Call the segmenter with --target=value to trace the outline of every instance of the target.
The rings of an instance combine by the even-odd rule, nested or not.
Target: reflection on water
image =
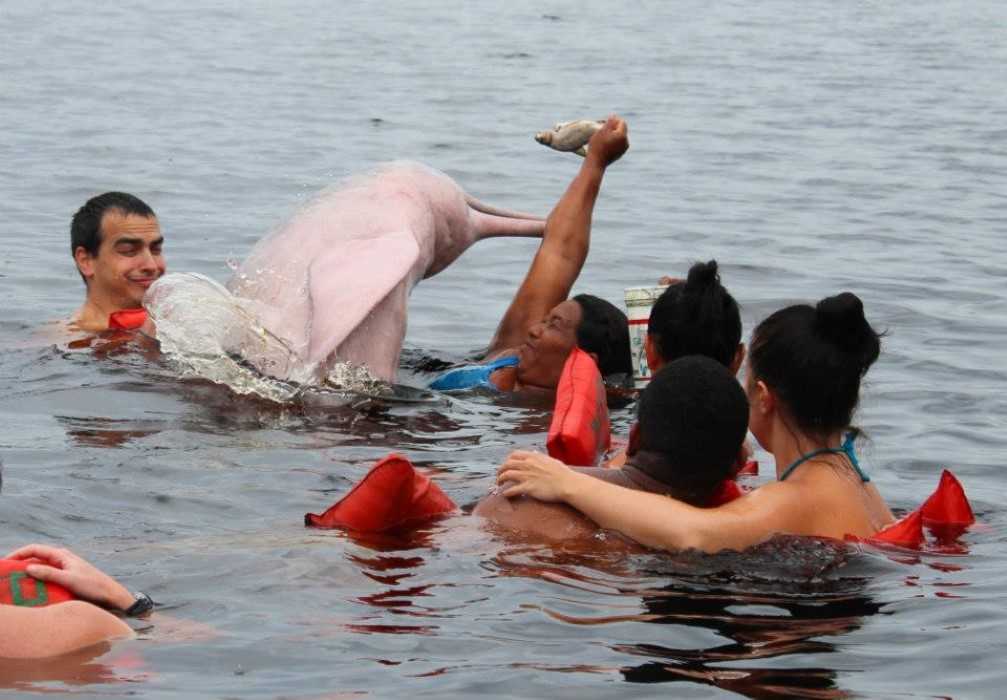
[[[731,589],[697,591],[681,586],[671,586],[643,597],[650,624],[681,624],[709,628],[732,642],[702,649],[675,648],[651,644],[614,646],[615,650],[653,660],[622,669],[627,680],[638,682],[678,681],[685,680],[704,682],[752,697],[837,697],[843,694],[836,688],[834,671],[823,668],[808,668],[802,663],[794,667],[745,664],[741,669],[723,665],[730,662],[834,652],[835,644],[821,639],[840,636],[859,628],[871,616],[881,612],[883,606],[862,593],[868,582],[847,580],[843,582],[847,593],[814,595],[805,591],[797,600],[784,594],[754,595]]]
[[[1006,46],[1002,2],[940,3],[708,3],[697,13],[668,2],[612,8],[601,2],[542,10],[542,3],[516,0],[488,10],[479,2],[384,3],[379,18],[368,4],[159,2],[125,3],[3,3],[0,115],[2,258],[0,262],[0,446],[3,465],[0,519],[6,549],[37,539],[67,544],[190,620],[212,623],[219,636],[169,645],[159,621],[141,641],[144,671],[120,670],[110,654],[75,659],[69,672],[17,668],[19,696],[52,690],[92,697],[134,693],[158,698],[493,697],[595,698],[613,696],[1000,697],[1007,569],[1003,520],[1007,303],[1004,289]],[[144,348],[144,342],[106,337],[74,345],[26,346],[39,323],[79,307],[83,289],[66,250],[68,217],[88,196],[111,188],[135,192],[156,207],[171,268],[222,280],[262,235],[310,195],[341,177],[397,156],[424,161],[449,173],[480,199],[527,211],[548,213],[580,162],[537,147],[530,135],[545,123],[625,111],[632,133],[632,150],[608,173],[593,220],[591,253],[575,290],[619,302],[624,289],[685,272],[693,261],[715,258],[742,310],[746,339],[755,322],[782,306],[849,289],[862,297],[872,322],[891,331],[864,394],[859,422],[875,438],[863,460],[893,508],[917,508],[946,464],[962,477],[983,527],[922,552],[776,544],[762,551],[719,557],[617,552],[607,539],[588,552],[508,539],[461,515],[380,542],[303,528],[303,513],[320,511],[393,449],[431,473],[456,503],[473,503],[489,490],[494,469],[511,449],[543,447],[548,405],[477,394],[412,405],[326,390],[282,402],[235,394]],[[534,241],[489,240],[415,290],[402,381],[415,385],[489,340],[537,247]],[[286,349],[252,332],[236,334],[216,369],[241,375],[241,343],[258,347],[282,371]],[[248,386],[293,395],[298,388],[247,374]],[[623,436],[632,411],[616,407],[612,422]],[[216,309],[178,309],[207,321]],[[132,27],[104,42],[108,27]]]
[[[508,551],[493,560],[501,574],[539,578],[591,596],[590,601],[563,599],[564,607],[588,607],[598,611],[591,614],[575,614],[541,606],[547,616],[570,625],[598,627],[601,640],[622,635],[600,631],[607,626],[641,623],[705,629],[716,632],[718,643],[703,647],[684,647],[650,642],[609,644],[609,648],[618,654],[648,659],[642,663],[619,665],[618,670],[627,681],[639,683],[688,682],[708,684],[754,698],[796,697],[825,698],[845,696],[837,684],[837,674],[829,668],[808,667],[803,661],[788,667],[785,658],[835,652],[835,644],[825,640],[859,629],[870,617],[883,612],[883,605],[867,594],[869,579],[857,577],[838,578],[833,573],[845,564],[850,551],[841,543],[799,541],[794,538],[780,538],[743,554],[724,554],[713,557],[686,555],[661,562],[662,568],[674,573],[676,581],[657,588],[642,587],[633,580],[643,572],[627,571],[624,557],[600,558],[597,552],[579,553],[526,549]],[[579,673],[590,670],[585,667],[568,668],[540,664],[536,668]],[[767,574],[774,570],[785,573],[781,578],[756,580],[750,573]],[[701,574],[689,573],[694,564],[706,571]],[[767,659],[779,660],[770,666],[757,663]],[[597,667],[594,672],[609,672],[613,669]],[[670,634],[672,638],[692,635]]]
[[[77,687],[98,684],[136,683],[150,679],[152,671],[148,668],[133,644],[128,650],[120,643],[114,651],[111,644],[102,643],[62,656],[48,659],[20,660],[0,659],[0,687],[10,690],[47,689],[51,692],[65,692],[64,686]]]
[[[131,440],[142,438],[157,434],[163,427],[151,421],[124,421],[95,417],[70,417],[54,415],[54,419],[64,427],[68,436],[78,445],[84,447],[121,447]],[[117,427],[122,425],[129,426],[124,429]]]

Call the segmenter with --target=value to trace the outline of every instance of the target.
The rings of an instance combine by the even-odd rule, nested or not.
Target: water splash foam
[[[150,289],[144,303],[155,325],[162,352],[175,363],[183,376],[193,376],[225,385],[240,395],[254,395],[281,403],[295,402],[306,392],[318,391],[330,396],[362,394],[379,395],[384,383],[372,376],[365,368],[344,363],[334,363],[330,368],[304,361],[290,343],[264,326],[253,302],[234,295],[214,280],[197,273],[173,273],[158,280]]]

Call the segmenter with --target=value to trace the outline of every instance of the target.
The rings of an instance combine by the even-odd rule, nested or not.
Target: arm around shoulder
[[[605,527],[617,530],[646,546],[672,551],[691,549],[712,553],[728,549],[741,550],[765,541],[778,534],[807,534],[805,507],[793,498],[795,490],[781,484],[768,484],[734,501],[716,508],[699,508],[665,496],[635,491],[609,484],[606,490],[587,488],[591,485],[577,483],[564,500]]]
[[[799,526],[804,508],[794,500],[794,490],[781,484],[767,485],[744,497],[718,508],[697,508],[665,496],[628,489],[575,472],[559,461],[539,453],[517,451],[511,454],[498,471],[498,482],[515,481],[503,491],[506,496],[527,494],[543,500],[566,502],[606,529],[615,530],[645,546],[672,551],[690,549],[714,552],[726,549],[743,549],[763,541],[778,533],[803,534]]]

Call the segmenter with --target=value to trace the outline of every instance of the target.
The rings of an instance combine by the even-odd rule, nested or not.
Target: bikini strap
[[[869,482],[870,478],[862,470],[857,459],[854,449],[854,443],[857,433],[854,431],[847,433],[841,446],[837,448],[820,448],[802,455],[787,467],[781,475],[778,480],[783,481],[792,474],[795,469],[802,464],[822,454],[841,454],[845,455],[863,483]]]
[[[862,483],[866,483],[870,482],[870,478],[862,469],[856,456],[854,446],[854,442],[858,434],[856,430],[852,430],[846,434],[844,441],[839,449],[845,454],[851,465],[861,479]]]

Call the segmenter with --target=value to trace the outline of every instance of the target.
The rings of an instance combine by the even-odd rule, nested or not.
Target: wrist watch
[[[127,617],[140,617],[145,615],[154,609],[155,605],[154,601],[145,592],[136,592],[134,603],[123,611],[123,615]]]

